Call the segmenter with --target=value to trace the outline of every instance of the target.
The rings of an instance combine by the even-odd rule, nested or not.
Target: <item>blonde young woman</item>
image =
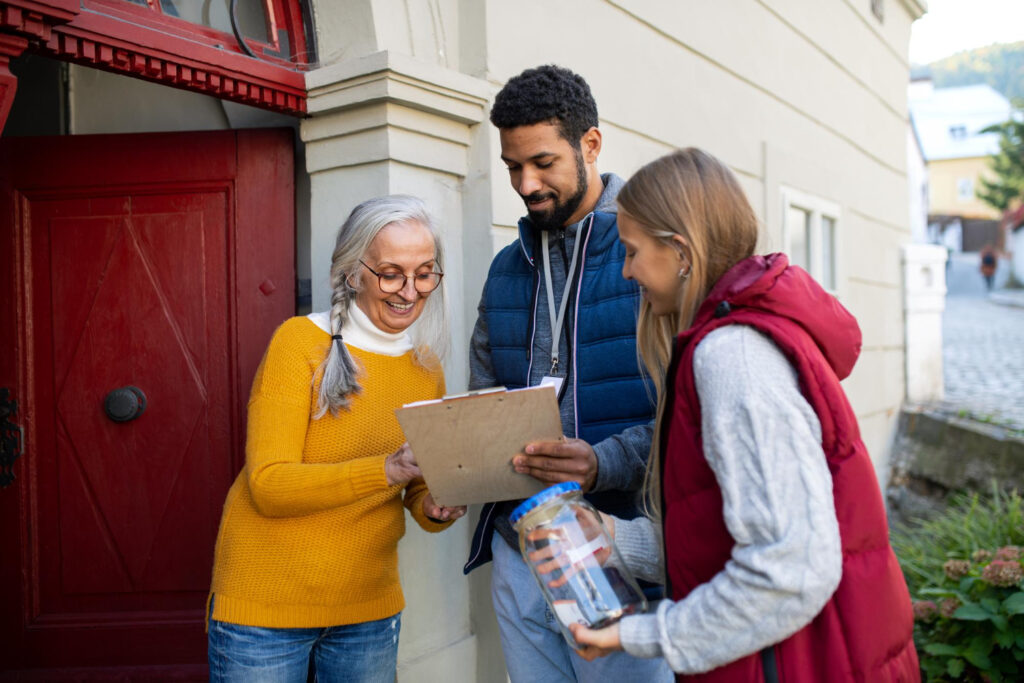
[[[256,376],[249,401],[246,464],[228,493],[216,546],[209,610],[209,666],[212,681],[306,681],[314,672],[317,682],[394,682],[401,609],[404,605],[397,568],[397,544],[405,529],[403,504],[422,528],[436,533],[464,514],[465,508],[444,508],[434,504],[393,413],[404,403],[443,396],[445,386],[439,358],[446,344],[441,243],[421,200],[406,195],[372,199],[356,207],[339,231],[331,269],[331,310],[287,320],[274,334]]]
[[[646,489],[655,520],[609,520],[630,567],[652,580],[665,572],[669,597],[652,613],[627,617],[617,624],[597,631],[574,625],[574,633],[588,659],[622,648],[637,657],[664,657],[675,672],[708,681],[918,681],[909,595],[888,541],[885,513],[874,470],[839,380],[849,375],[860,350],[860,331],[853,317],[802,269],[789,266],[785,254],[754,256],[758,221],[732,173],[716,158],[692,148],[666,155],[642,168],[618,194],[620,236],[627,250],[623,276],[640,284],[644,297],[638,331],[638,348],[651,375],[659,380],[659,419]]]

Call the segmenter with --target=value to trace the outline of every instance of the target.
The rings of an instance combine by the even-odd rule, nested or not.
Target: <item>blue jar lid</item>
[[[524,515],[538,506],[561,494],[574,491],[581,491],[580,485],[575,482],[563,482],[550,486],[524,501],[514,509],[510,516],[510,522],[514,525]]]

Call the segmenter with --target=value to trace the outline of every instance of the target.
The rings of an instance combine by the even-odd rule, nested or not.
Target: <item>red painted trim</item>
[[[225,52],[241,55],[246,54],[237,44],[233,34],[163,14],[158,11],[119,0],[82,0],[81,16],[92,14],[114,20],[105,34],[113,37],[128,38],[138,31],[154,30],[165,36],[187,38],[190,44],[198,42]],[[246,44],[262,59],[288,69],[304,68],[307,64],[305,35],[300,11],[295,22],[292,14],[284,13],[284,22],[279,22],[274,18],[289,2],[285,0],[256,0],[263,2],[271,23],[267,28],[270,41],[266,42],[247,37]],[[289,37],[290,48],[296,55],[295,59],[282,58],[273,53],[280,51],[280,40],[279,31],[286,31]]]
[[[8,34],[0,34],[0,130],[3,129],[13,103],[17,87],[17,78],[9,70],[10,59],[19,55],[26,49],[29,41],[25,38]]]
[[[255,59],[241,53],[232,36],[128,4],[114,12],[100,0],[84,0],[80,9],[78,0],[0,0],[0,36],[15,34],[31,39],[27,49],[65,60],[292,115],[305,115],[306,93],[301,64],[290,63],[272,56]],[[301,61],[306,60],[302,16],[293,0],[270,0],[284,3],[280,18]],[[263,47],[273,49],[272,44],[247,41],[258,55]],[[5,122],[4,100],[0,98],[0,123]]]
[[[81,23],[76,20],[75,24],[55,29],[49,41],[37,47],[38,51],[69,61],[170,85],[289,114],[302,115],[306,111],[304,78],[301,73],[267,65],[251,58],[232,55],[217,64],[207,52],[212,49],[197,45],[187,58],[153,46],[141,46],[76,27]]]

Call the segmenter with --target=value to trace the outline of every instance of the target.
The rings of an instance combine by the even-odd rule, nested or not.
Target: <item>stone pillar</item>
[[[474,320],[466,320],[467,298],[475,302],[480,295],[476,281],[467,293],[464,250],[466,205],[480,199],[464,182],[469,171],[474,128],[483,121],[491,88],[487,82],[399,53],[383,51],[317,69],[306,75],[308,118],[300,128],[310,180],[310,251],[313,311],[329,307],[328,271],[337,230],[355,204],[371,197],[399,192],[423,197],[441,230],[445,252],[445,292],[450,313],[452,352],[445,364],[448,391],[460,391],[467,385],[468,341]],[[472,528],[467,518],[440,535],[427,534],[411,521],[399,546],[399,567],[406,600],[399,651],[398,681],[473,681],[476,677],[478,640],[471,630],[470,589],[460,570],[468,552]],[[490,252],[479,256],[490,261]]]
[[[383,51],[307,73],[309,119],[301,123],[301,136],[306,145],[306,165],[311,178],[311,261],[313,310],[326,310],[330,294],[327,277],[337,230],[354,205],[370,197],[401,192],[422,197],[437,220],[444,237],[446,274],[445,288],[452,316],[452,339],[465,341],[470,336],[461,302],[464,297],[463,256],[463,183],[469,167],[469,149],[472,127],[482,122],[491,87],[484,81],[397,53]],[[455,343],[449,363],[448,385],[453,390],[466,385],[466,345]]]
[[[944,393],[942,343],[942,314],[944,310],[946,287],[945,281],[947,250],[944,246],[925,244],[909,244],[902,247],[904,287],[905,354],[906,401],[916,403],[942,400]]]

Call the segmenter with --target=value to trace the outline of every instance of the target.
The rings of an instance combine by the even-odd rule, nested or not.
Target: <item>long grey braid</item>
[[[419,222],[433,234],[437,266],[442,267],[442,246],[433,221],[421,199],[407,195],[389,195],[368,200],[355,207],[339,230],[330,269],[331,305],[329,314],[331,340],[327,354],[319,369],[320,385],[314,420],[329,412],[336,416],[350,405],[351,398],[361,392],[359,381],[360,369],[342,339],[342,332],[351,306],[364,281],[360,261],[381,229],[392,223]],[[447,329],[442,285],[428,298],[421,317],[413,327],[413,340],[416,360],[422,365],[429,367],[437,366],[447,347]]]

